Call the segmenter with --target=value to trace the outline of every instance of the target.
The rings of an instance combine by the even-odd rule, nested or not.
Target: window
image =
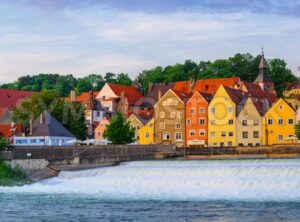
[[[199,124],[201,125],[205,125],[205,119],[199,119]]]
[[[165,122],[160,122],[159,125],[159,129],[165,129]]]
[[[233,137],[233,132],[231,131],[228,132],[229,137]]]
[[[195,131],[194,130],[190,130],[189,133],[190,136],[195,136]]]
[[[215,120],[211,120],[211,125],[215,125]]]
[[[98,132],[98,136],[101,136],[101,132]]]
[[[140,125],[136,125],[136,129],[140,130],[138,129],[140,129]]]
[[[45,139],[40,139],[40,143],[44,143],[45,141]]]
[[[224,131],[221,132],[221,137],[226,137],[226,132]]]
[[[268,119],[268,125],[272,125],[273,123],[273,119]]]
[[[283,141],[283,135],[278,135],[278,141]]]
[[[181,128],[181,124],[180,123],[176,123],[175,127],[176,129],[180,129]]]
[[[253,138],[259,138],[259,132],[258,131],[254,131],[253,134]]]
[[[205,136],[205,130],[204,129],[200,129],[199,132],[200,137],[201,136]]]
[[[229,113],[233,113],[233,108],[232,107],[228,107],[228,111]]]
[[[242,132],[242,137],[244,138],[248,138],[248,132]]]
[[[215,137],[216,133],[215,132],[211,132],[210,135],[210,137]]]
[[[96,117],[100,117],[101,112],[100,114],[99,110],[96,115],[98,116]]]
[[[205,112],[205,108],[200,108],[199,111],[199,113],[204,114]]]
[[[228,119],[228,124],[231,125],[233,125],[233,120],[231,118],[229,121]]]
[[[191,125],[191,119],[188,118],[187,121],[187,125]]]
[[[164,132],[163,135],[163,140],[170,140],[170,133],[166,132]]]
[[[247,126],[247,120],[242,120],[242,124],[243,126]]]
[[[182,113],[180,112],[178,112],[177,115],[178,118],[182,118]]]
[[[254,120],[254,126],[258,126],[259,124],[259,120]]]
[[[292,138],[294,137],[294,135],[290,135],[287,137]]]
[[[146,132],[145,134],[145,138],[147,138],[147,140],[150,136],[149,132]]]
[[[215,111],[215,108],[211,108],[211,113],[215,113],[216,109]]]
[[[280,104],[279,109],[282,110],[283,108],[282,104],[281,106]]]
[[[35,139],[31,139],[31,143],[34,144],[38,141]]]
[[[160,118],[164,118],[165,117],[165,113],[164,112],[160,112]]]
[[[233,146],[231,141],[228,142],[228,147],[232,147]]]
[[[181,140],[182,138],[182,134],[180,132],[176,132],[175,135],[175,140]]]
[[[283,119],[278,119],[278,123],[279,125],[283,125]]]
[[[176,117],[175,114],[176,116],[175,112],[171,112],[170,114],[170,118],[175,118]]]
[[[289,125],[293,125],[294,123],[293,119],[288,119],[288,123]]]
[[[191,114],[195,114],[195,109],[193,108],[191,108],[190,111]]]

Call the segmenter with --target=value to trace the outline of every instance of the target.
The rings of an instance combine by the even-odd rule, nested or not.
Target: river
[[[61,172],[58,177],[46,180],[30,185],[19,187],[0,187],[0,221],[136,221],[270,221],[299,221],[300,215],[300,159],[267,159],[265,160],[236,160],[202,161],[148,161],[125,163],[119,166],[74,172]]]

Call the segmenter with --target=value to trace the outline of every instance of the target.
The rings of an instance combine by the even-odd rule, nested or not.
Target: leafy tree
[[[116,74],[108,72],[104,77],[104,78],[107,84],[108,83],[116,83]]]
[[[82,78],[79,78],[77,84],[75,88],[76,94],[79,95],[84,92],[88,92],[90,90],[98,91],[99,90],[104,86],[105,82],[102,76],[97,74],[91,74],[87,76]]]
[[[296,137],[299,139],[300,139],[300,122],[298,122],[295,126]]]
[[[0,135],[0,151],[4,150],[7,145],[9,144],[7,139],[3,137]],[[1,160],[1,155],[0,158]]]
[[[112,117],[109,124],[104,132],[103,136],[109,140],[114,144],[126,144],[131,143],[134,141],[135,133],[135,128],[131,127],[129,123],[125,120],[124,116],[120,113],[115,113]]]
[[[132,81],[128,75],[128,74],[121,73],[117,75],[116,81],[118,84],[130,86],[132,83]]]

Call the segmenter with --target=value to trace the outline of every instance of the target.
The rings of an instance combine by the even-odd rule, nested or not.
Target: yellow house
[[[285,100],[281,98],[273,105],[265,115],[264,122],[264,128],[266,136],[265,139],[265,145],[282,144],[289,144],[296,143],[297,139],[296,140],[295,133],[296,115],[294,110]]]
[[[150,144],[154,144],[154,118],[152,118],[149,122],[144,125],[139,131],[139,144],[147,145]]]
[[[135,128],[135,139],[138,143],[139,141],[139,130],[149,121],[151,117],[150,116],[142,115],[134,113],[130,115],[127,120],[131,126]]]
[[[208,112],[208,132],[209,130],[208,139],[208,145],[218,147],[230,147],[237,146],[237,115],[242,107],[238,104],[242,103],[246,95],[246,93],[241,90],[231,88],[221,85],[218,89],[212,100],[209,105]]]

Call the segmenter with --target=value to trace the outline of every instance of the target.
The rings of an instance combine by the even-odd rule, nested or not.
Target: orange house
[[[213,95],[202,92],[196,91],[188,101],[186,104],[186,112],[185,110],[186,116],[186,146],[207,146],[208,142],[208,105],[212,98],[212,96]]]
[[[98,125],[95,130],[94,136],[95,138],[95,140],[103,140],[104,138],[103,139],[103,134],[105,130],[107,125],[109,125],[109,121],[105,116]]]

